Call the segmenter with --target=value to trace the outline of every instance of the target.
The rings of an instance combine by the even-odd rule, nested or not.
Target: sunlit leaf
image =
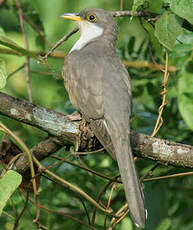
[[[157,21],[155,25],[155,35],[158,39],[161,44],[170,50],[172,50],[177,37],[178,36],[182,33],[183,30],[182,30],[180,21],[177,19],[175,15],[169,12],[165,12]]]
[[[16,172],[12,170],[10,170],[2,177],[4,178],[0,179],[0,216],[2,212],[2,211],[6,204],[8,200],[16,189],[17,189],[20,184],[22,180],[22,176]]]
[[[0,89],[4,88],[6,84],[6,80],[8,75],[7,76],[6,64],[4,60],[2,59],[0,59]]]
[[[187,126],[192,130],[193,130],[193,73],[185,71],[184,70],[181,74],[181,76],[178,82],[178,87],[179,91],[178,95],[179,109],[182,116]]]
[[[0,44],[5,46],[14,50],[20,54],[22,54],[26,56],[28,56],[39,61],[42,61],[39,57],[32,52],[29,51],[23,48],[14,42],[10,39],[4,36],[1,36],[0,34]]]
[[[171,10],[176,14],[181,17],[185,19],[191,23],[192,25],[193,23],[193,1],[191,0],[171,0],[170,5]]]

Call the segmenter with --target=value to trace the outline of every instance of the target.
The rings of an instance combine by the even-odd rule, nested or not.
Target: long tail
[[[118,164],[127,200],[130,211],[130,215],[137,226],[143,228],[145,224],[146,216],[143,195],[136,170],[130,145],[129,137],[127,128],[123,136],[125,139],[119,137],[123,135],[118,135],[117,132],[111,132],[112,136],[110,137],[105,126],[104,127],[104,122],[101,118],[101,120],[93,120],[90,122],[90,126],[101,143],[111,155],[115,159],[117,159]]]
[[[144,198],[140,183],[138,177],[136,170],[130,145],[126,139],[122,140],[119,137],[116,142],[120,142],[114,145],[118,164],[121,176],[122,181],[124,186],[125,193],[129,208],[130,212],[130,214],[137,227],[139,227],[144,228],[145,224],[146,216],[146,211],[144,205]]]

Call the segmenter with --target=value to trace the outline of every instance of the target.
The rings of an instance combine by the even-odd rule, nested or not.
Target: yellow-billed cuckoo
[[[65,86],[69,94],[70,100],[75,107],[82,115],[89,124],[94,133],[101,143],[111,155],[111,156],[117,160],[131,216],[136,225],[140,227],[144,227],[146,218],[143,195],[137,174],[130,145],[130,123],[129,119],[131,114],[131,90],[129,74],[121,62],[120,58],[116,56],[115,48],[117,37],[117,33],[118,27],[111,13],[102,9],[92,8],[82,10],[80,13],[69,13],[61,15],[64,18],[74,20],[77,22],[80,29],[80,37],[71,50],[65,59],[63,69],[63,75]]]

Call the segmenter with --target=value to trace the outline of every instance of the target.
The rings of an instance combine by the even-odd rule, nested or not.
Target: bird
[[[118,26],[111,12],[103,9],[95,8],[87,8],[78,13],[65,13],[60,16],[63,18],[72,20],[77,23],[80,30],[80,37],[73,46],[69,53],[65,58],[62,71],[62,75],[64,79],[64,84],[69,96],[71,102],[77,110],[87,122],[97,138],[111,156],[117,161],[131,217],[136,226],[144,229],[146,218],[146,211],[144,203],[144,197],[143,193],[134,162],[130,141],[130,129],[131,101],[132,97],[131,88],[130,77],[126,69],[119,58],[116,54],[116,45],[118,30]]]

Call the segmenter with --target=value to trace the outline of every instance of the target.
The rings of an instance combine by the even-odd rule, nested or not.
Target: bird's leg
[[[66,116],[69,120],[74,121],[78,121],[82,120],[82,117],[80,113],[76,111],[75,112],[71,114]]]
[[[94,150],[102,148],[102,147],[98,140],[95,136],[93,131],[91,129],[88,122],[83,118],[82,119],[79,126],[79,134],[76,142],[75,149],[78,153],[78,151],[83,152],[87,152],[94,151]]]

